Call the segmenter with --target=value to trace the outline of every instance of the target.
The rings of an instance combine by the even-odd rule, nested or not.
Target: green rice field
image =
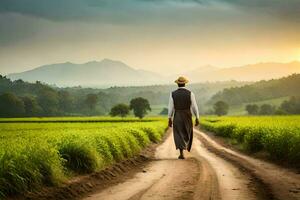
[[[148,118],[141,120],[133,118],[87,117],[70,117],[62,118],[34,118],[0,119],[0,197],[12,194],[20,193],[33,190],[45,185],[57,185],[77,174],[88,173],[100,170],[118,161],[137,155],[141,150],[152,142],[156,142],[160,140],[166,129],[167,124],[164,118]]]
[[[289,162],[300,166],[300,116],[261,116],[257,117],[247,116],[241,116],[239,117],[203,117],[200,122],[202,128],[208,131],[213,132],[217,135],[230,138],[236,141],[244,147],[247,151],[252,152],[265,151],[274,159],[280,161]]]

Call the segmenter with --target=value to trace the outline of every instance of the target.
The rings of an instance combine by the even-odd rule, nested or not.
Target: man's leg
[[[178,158],[179,159],[184,159],[183,149],[180,149],[180,154]]]

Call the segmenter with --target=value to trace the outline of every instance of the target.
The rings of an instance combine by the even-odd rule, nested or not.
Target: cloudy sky
[[[287,62],[294,60],[300,60],[300,0],[294,0],[139,0],[0,0],[0,73],[7,73],[24,71],[42,65],[69,61],[79,63],[106,58],[120,60],[134,67],[164,73],[180,72],[209,64],[221,67],[235,66],[252,63],[272,61]]]

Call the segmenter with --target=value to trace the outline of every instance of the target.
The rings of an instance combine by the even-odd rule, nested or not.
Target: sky
[[[66,62],[82,63],[107,58],[121,61],[135,68],[154,71],[163,74],[170,74],[179,73],[206,65],[211,65],[219,67],[229,67],[261,62],[288,62],[300,59],[300,0],[294,0],[138,0],[0,0],[0,74],[25,71],[41,65]]]

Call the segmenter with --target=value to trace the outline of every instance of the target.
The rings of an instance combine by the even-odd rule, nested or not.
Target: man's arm
[[[194,114],[196,118],[196,121],[195,126],[198,126],[199,124],[199,112],[198,107],[196,101],[196,99],[194,93],[191,93],[191,105],[192,111]]]
[[[168,111],[169,123],[169,127],[172,127],[172,119],[174,112],[174,104],[172,96],[172,94],[171,92],[169,99]]]

